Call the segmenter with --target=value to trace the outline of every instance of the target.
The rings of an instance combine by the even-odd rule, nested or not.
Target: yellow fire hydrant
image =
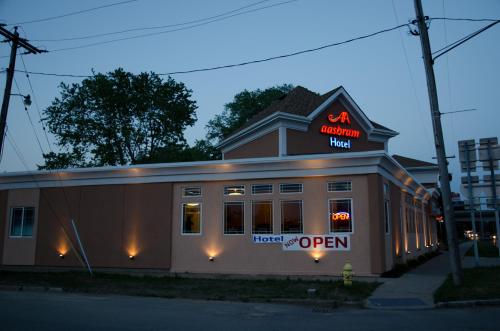
[[[344,265],[343,270],[343,278],[344,286],[350,286],[352,285],[353,269],[351,264],[348,260]]]

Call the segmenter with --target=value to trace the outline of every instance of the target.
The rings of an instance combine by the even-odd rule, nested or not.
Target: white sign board
[[[288,251],[350,251],[350,235],[346,234],[318,235],[309,235],[296,234],[292,235],[283,235],[283,250]]]

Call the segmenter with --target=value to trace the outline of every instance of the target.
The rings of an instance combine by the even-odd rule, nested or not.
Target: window
[[[295,183],[293,184],[280,184],[280,193],[302,193],[303,189],[303,185],[299,183]]]
[[[201,203],[184,203],[182,206],[182,234],[201,234]]]
[[[383,187],[384,199],[384,221],[385,233],[388,234],[390,233],[390,229],[391,225],[390,220],[390,196],[389,185],[388,183],[384,183]]]
[[[292,233],[302,233],[303,229],[302,220],[302,200],[291,200],[289,201],[281,201],[281,233],[287,234]]]
[[[239,195],[244,195],[245,193],[245,186],[243,185],[234,185],[232,186],[224,186],[224,195],[234,196]]]
[[[252,194],[272,194],[273,192],[273,185],[271,184],[260,184],[258,185],[252,185]]]
[[[272,201],[252,201],[252,233],[257,234],[269,234],[273,233],[272,224],[273,226],[273,205]]]
[[[353,232],[352,219],[352,199],[333,199],[329,201],[329,212],[330,232]]]
[[[244,234],[244,202],[224,202],[224,234]]]
[[[10,237],[31,237],[33,232],[34,214],[34,207],[16,207],[12,209],[11,214],[11,218]]]
[[[352,182],[350,181],[339,181],[337,182],[329,182],[328,185],[328,192],[342,192],[351,191],[352,189]]]
[[[202,195],[201,187],[184,187],[182,192],[182,196],[185,197],[198,197]]]

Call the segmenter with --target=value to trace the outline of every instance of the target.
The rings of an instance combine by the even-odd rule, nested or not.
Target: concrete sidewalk
[[[450,271],[448,251],[443,253],[411,271],[398,278],[389,279],[376,289],[372,295],[367,301],[366,307],[374,309],[426,309],[434,307],[433,295],[437,288],[443,283]],[[467,242],[460,245],[460,252],[462,259],[466,252],[471,246],[473,242]]]

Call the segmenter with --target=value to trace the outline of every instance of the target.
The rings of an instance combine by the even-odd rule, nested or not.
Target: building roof
[[[311,91],[301,86],[297,86],[287,94],[275,101],[269,106],[256,114],[252,117],[242,126],[230,134],[231,136],[244,129],[274,113],[279,112],[289,113],[294,115],[307,116],[316,109],[342,87],[342,85],[322,95]],[[375,128],[385,130],[392,131],[392,130],[384,126],[370,120],[370,121]]]
[[[437,164],[424,161],[406,157],[399,155],[392,155],[393,158],[401,165],[405,168],[410,168],[429,167],[437,167]]]

